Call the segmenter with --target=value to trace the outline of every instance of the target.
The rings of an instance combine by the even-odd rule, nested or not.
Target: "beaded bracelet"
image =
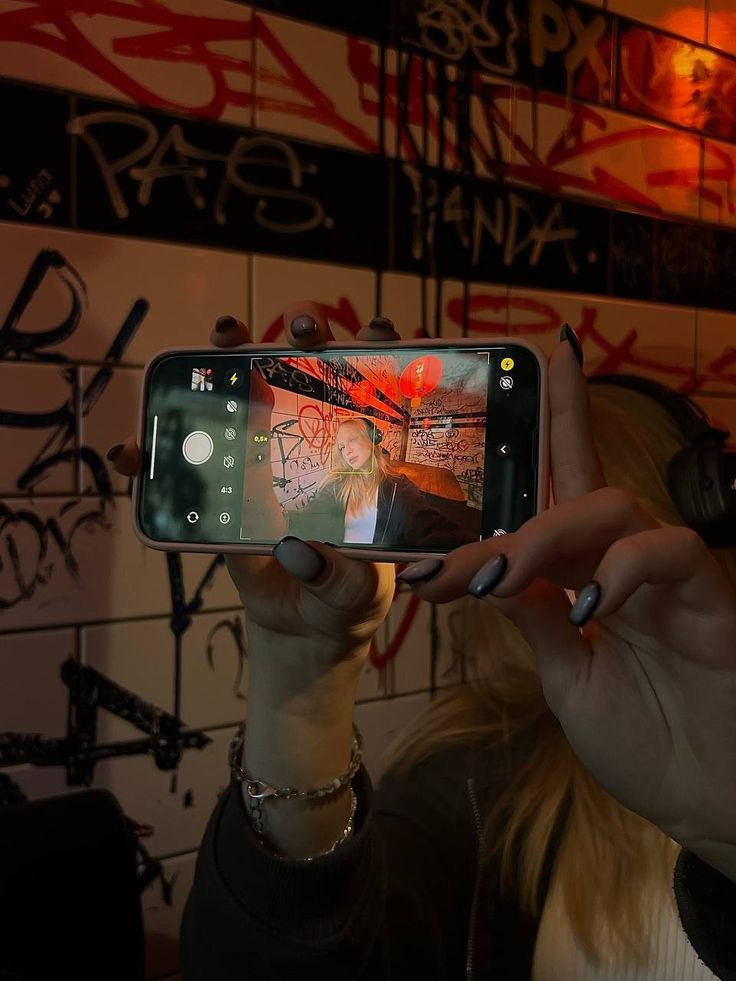
[[[234,780],[244,785],[251,807],[250,812],[254,831],[262,844],[266,845],[263,823],[263,800],[269,797],[283,798],[322,799],[337,794],[345,786],[351,782],[361,763],[363,743],[361,733],[353,722],[353,731],[354,735],[349,766],[346,772],[323,787],[298,790],[291,788],[275,788],[261,779],[255,778],[246,772],[242,765],[242,755],[245,737],[245,721],[236,732],[229,749],[229,763]],[[309,863],[313,858],[331,853],[335,848],[349,837],[353,829],[353,822],[357,804],[356,794],[351,785],[351,810],[349,819],[341,835],[328,850],[319,853],[301,860]]]

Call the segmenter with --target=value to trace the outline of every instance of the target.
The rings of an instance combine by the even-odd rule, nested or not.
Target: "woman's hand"
[[[430,560],[409,568],[403,576],[423,599],[445,603],[467,592],[484,596],[515,622],[535,652],[545,697],[580,760],[609,793],[736,882],[736,596],[732,585],[698,535],[688,528],[665,526],[646,513],[627,490],[607,487],[594,448],[589,421],[587,385],[569,343],[562,343],[550,360],[551,464],[555,506],[527,521],[516,533],[464,546],[451,553],[434,576]],[[572,612],[564,588],[579,591]]]
[[[276,660],[284,649],[318,671],[352,658],[361,662],[367,653],[370,641],[390,608],[395,586],[394,566],[390,564],[374,564],[350,559],[326,545],[317,543],[308,544],[288,536],[275,547],[273,557],[228,554],[226,558],[228,569],[243,602],[252,649],[254,644]],[[319,305],[306,301],[289,305],[284,314],[286,336],[293,347],[307,351],[333,339],[325,314]],[[211,334],[211,343],[218,348],[231,348],[250,343],[247,327],[232,317],[221,317]],[[131,437],[109,454],[114,468],[121,473],[132,477],[140,466],[140,454],[135,438]],[[260,417],[259,427],[270,429],[270,414],[273,403],[269,385],[256,383]],[[359,338],[384,344],[398,338],[394,330],[369,327],[360,332]]]

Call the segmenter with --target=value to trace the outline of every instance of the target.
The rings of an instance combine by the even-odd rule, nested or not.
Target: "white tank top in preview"
[[[377,518],[377,492],[375,497],[365,509],[357,515],[349,518],[346,514],[344,543],[352,543],[371,544],[374,540]]]

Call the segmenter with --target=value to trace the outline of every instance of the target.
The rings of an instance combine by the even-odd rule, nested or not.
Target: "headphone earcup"
[[[699,476],[696,472],[694,465],[697,461],[693,459],[694,447],[686,447],[676,454],[668,464],[667,473],[667,483],[670,496],[685,524],[697,530],[703,524],[702,515],[698,514],[696,505]]]
[[[383,434],[382,432],[373,420],[367,417],[360,417],[369,438],[374,445],[380,444],[383,438]]]
[[[729,547],[736,544],[736,531],[729,503],[734,494],[731,488],[723,486],[722,450],[719,446],[708,445],[686,447],[674,456],[668,465],[667,476],[669,493],[684,522],[699,534],[708,545],[715,547]]]

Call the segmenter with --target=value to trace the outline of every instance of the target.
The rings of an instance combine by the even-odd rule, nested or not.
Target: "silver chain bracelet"
[[[353,731],[354,735],[349,766],[346,772],[323,787],[300,790],[292,788],[276,788],[262,780],[251,776],[242,766],[242,756],[245,738],[245,721],[239,727],[231,743],[228,756],[231,772],[236,781],[244,785],[251,806],[250,810],[253,829],[262,844],[266,844],[263,823],[263,800],[270,797],[282,798],[323,799],[337,794],[340,790],[351,782],[361,763],[362,755],[362,736],[354,722]],[[340,838],[336,840],[328,850],[301,860],[309,863],[313,858],[330,853],[351,835],[357,804],[357,799],[351,784],[351,812],[347,823]]]

